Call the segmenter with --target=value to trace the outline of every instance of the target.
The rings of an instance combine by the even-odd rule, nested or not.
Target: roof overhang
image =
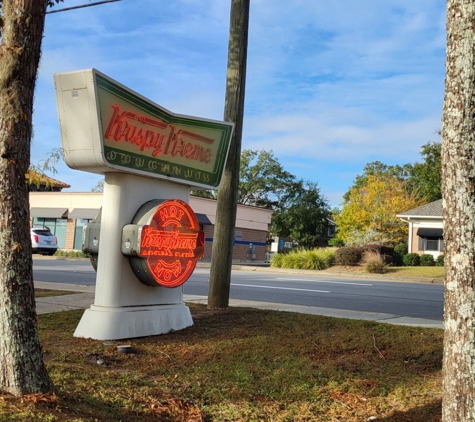
[[[91,220],[95,218],[98,214],[100,209],[98,208],[92,208],[94,209],[88,208],[75,208],[69,213],[68,218],[83,219],[89,219]]]
[[[418,228],[417,233],[418,237],[443,237],[443,229],[441,228]]]
[[[196,213],[196,216],[200,225],[212,225],[211,221],[209,219],[206,214],[204,214]]]
[[[45,218],[63,218],[67,214],[68,208],[36,208],[34,207],[30,209],[30,217]]]

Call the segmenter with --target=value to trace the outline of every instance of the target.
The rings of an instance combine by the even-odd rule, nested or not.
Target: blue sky
[[[285,169],[299,178],[315,181],[331,206],[339,206],[345,193],[366,164],[377,160],[387,164],[402,164],[420,161],[420,148],[428,141],[440,141],[436,131],[440,129],[444,83],[445,37],[445,1],[441,0],[284,0],[251,0],[243,149],[272,150]],[[217,120],[223,119],[230,5],[232,0],[123,0],[113,3],[47,15],[35,98],[34,129],[31,160],[33,164],[45,158],[51,150],[61,147],[52,74],[93,67],[173,112]],[[61,162],[54,177],[71,185],[70,191],[90,191],[101,177],[97,175],[70,169]],[[88,0],[66,0],[52,10],[88,3]]]

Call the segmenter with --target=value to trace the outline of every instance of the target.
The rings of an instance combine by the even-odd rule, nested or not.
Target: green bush
[[[370,273],[382,274],[387,273],[388,265],[385,261],[384,256],[382,256],[380,252],[369,250],[364,253],[363,260],[366,271]]]
[[[438,256],[436,260],[436,265],[439,266],[443,267],[445,264],[445,256],[442,254]]]
[[[335,260],[335,250],[330,248],[323,249],[305,250],[297,251],[293,251],[287,254],[275,254],[271,261],[271,266],[279,268],[299,269],[316,270],[323,270],[333,265]]]
[[[271,261],[270,263],[271,267],[281,268],[282,266],[283,256],[285,255],[278,253],[277,253],[272,256]]]
[[[403,258],[408,252],[408,248],[407,244],[402,243],[395,246],[393,250],[393,265],[398,266],[402,266],[403,264]]]
[[[303,269],[316,270],[323,270],[330,267],[334,264],[335,258],[335,250],[331,249],[315,249],[311,250],[305,250],[301,252],[303,256]]]
[[[337,236],[336,236],[328,240],[328,246],[333,247],[342,247],[344,244],[343,240]]]
[[[429,254],[422,254],[420,257],[420,265],[423,266],[433,266],[435,265],[435,261],[433,255]]]
[[[301,252],[295,251],[291,251],[291,252],[284,255],[283,257],[282,264],[282,268],[295,269],[301,269],[304,264],[305,260]]]
[[[382,244],[374,243],[369,243],[371,244],[367,244],[360,247],[362,252],[363,257],[365,256],[364,255],[367,251],[372,252],[379,254],[380,258],[383,259],[386,264],[392,264],[393,262],[393,247]]]
[[[68,257],[72,257],[87,258],[90,256],[86,254],[81,251],[77,250],[65,250],[59,249],[55,252],[54,256]]]
[[[338,265],[355,266],[361,261],[362,257],[362,252],[361,248],[355,247],[345,247],[337,249],[335,256],[335,263]]]
[[[419,266],[420,264],[420,256],[416,253],[409,253],[405,255],[404,254],[403,261],[404,265],[407,266]]]

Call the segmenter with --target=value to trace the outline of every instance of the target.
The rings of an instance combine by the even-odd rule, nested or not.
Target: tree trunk
[[[218,196],[216,218],[213,240],[210,275],[208,306],[214,308],[224,308],[228,306],[229,301],[234,235],[236,219],[241,147],[244,107],[246,67],[248,36],[249,10],[250,0],[232,0],[229,39],[226,95],[224,119],[235,124],[229,152]]]
[[[443,422],[466,422],[475,421],[475,226],[475,32],[475,0],[447,0],[447,30],[446,75],[442,130],[442,161],[443,203],[446,277],[445,288],[445,297],[443,379]]]
[[[25,177],[30,161],[30,147],[32,128],[33,98],[43,32],[47,0],[3,0],[2,13],[4,22],[0,50],[0,254],[0,389],[15,395],[52,391],[52,384],[44,364],[38,336],[32,272],[31,243],[29,232],[29,205],[28,190]]]

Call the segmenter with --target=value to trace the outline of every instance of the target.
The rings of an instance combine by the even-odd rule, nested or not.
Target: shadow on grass
[[[163,335],[128,340],[135,350],[133,354],[118,354],[115,342],[105,342],[71,337],[83,311],[73,311],[39,316],[40,335],[50,373],[58,389],[58,405],[50,411],[36,408],[38,412],[67,420],[96,418],[101,421],[130,420],[144,421],[155,420],[186,421],[199,420],[199,411],[203,420],[254,420],[291,421],[328,420],[333,414],[341,420],[358,421],[369,415],[380,416],[379,422],[440,422],[440,401],[431,401],[439,396],[442,355],[442,331],[361,321],[338,319],[286,312],[267,311],[245,308],[210,309],[201,305],[194,305],[189,307],[195,324],[187,329]],[[100,366],[85,351],[101,355],[106,363]],[[16,403],[5,410],[28,411],[28,406]],[[193,420],[187,412],[196,412]]]
[[[441,419],[442,404],[441,400],[437,400],[424,406],[417,407],[406,411],[396,411],[391,415],[387,417],[375,419],[374,422],[439,422],[443,419]]]
[[[5,394],[1,396],[4,405],[0,415],[0,422],[13,422],[29,420],[42,421],[71,421],[69,420],[112,422],[121,421],[148,422],[164,421],[173,422],[188,422],[192,421],[199,422],[210,420],[210,416],[203,412],[191,401],[187,399],[152,400],[142,403],[140,411],[128,408],[115,403],[113,399],[105,400],[99,399],[88,394],[71,396],[67,395],[56,396],[52,394],[31,395],[16,397]],[[6,405],[10,405],[9,409]]]

